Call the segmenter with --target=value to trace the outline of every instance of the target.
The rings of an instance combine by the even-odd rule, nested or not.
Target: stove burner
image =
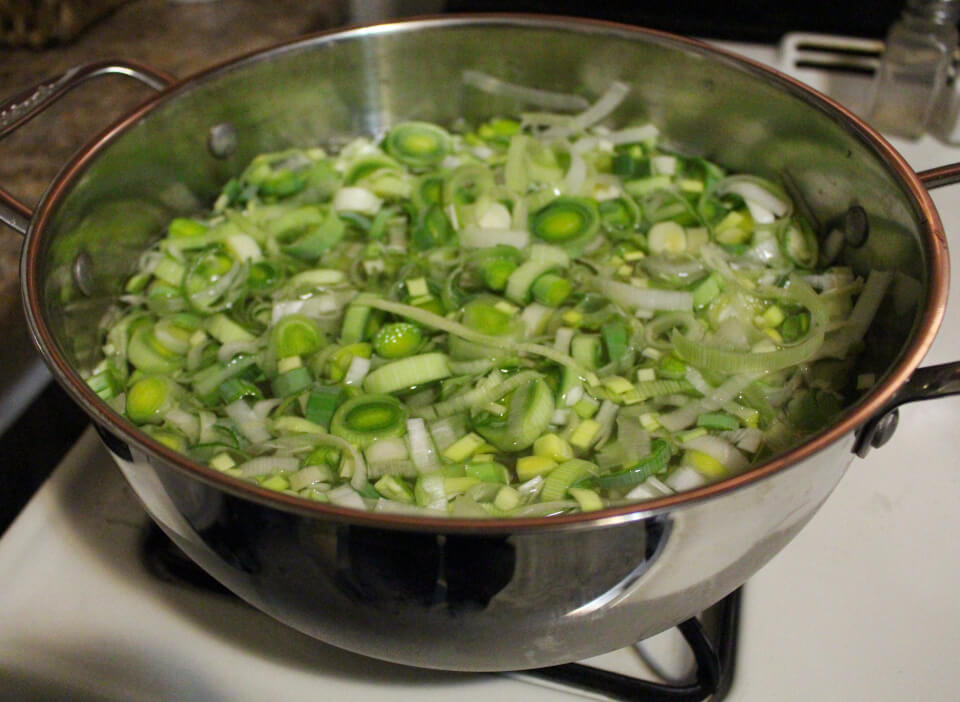
[[[536,677],[623,702],[699,702],[703,701],[720,702],[730,690],[734,673],[741,604],[741,590],[737,590],[703,614],[703,618],[712,618],[715,634],[712,640],[698,617],[681,622],[677,627],[692,652],[696,666],[695,681],[687,683],[671,684],[659,683],[578,663],[573,663],[538,669],[523,671],[523,675]],[[152,521],[148,526],[141,547],[142,559],[148,571],[162,581],[233,597],[229,591],[187,557]]]

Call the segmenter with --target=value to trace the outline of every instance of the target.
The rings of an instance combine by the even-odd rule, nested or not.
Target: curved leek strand
[[[715,348],[691,340],[675,329],[671,335],[671,340],[678,355],[695,366],[704,370],[728,374],[737,374],[755,372],[769,372],[781,370],[811,360],[825,340],[822,328],[810,333],[806,339],[794,346],[775,351],[746,353]]]

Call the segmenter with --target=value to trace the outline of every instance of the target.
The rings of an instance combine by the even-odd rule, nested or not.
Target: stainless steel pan
[[[882,138],[845,109],[782,74],[695,41],[614,24],[556,18],[475,16],[419,20],[314,36],[232,61],[180,82],[134,63],[111,63],[73,71],[0,109],[0,130],[10,129],[86,78],[109,72],[121,72],[158,87],[159,94],[88,143],[63,169],[33,211],[0,191],[0,219],[23,233],[22,293],[30,330],[56,378],[95,421],[122,470],[154,519],[184,551],[241,597],[284,622],[327,642],[368,655],[418,666],[468,670],[522,669],[580,659],[629,644],[693,615],[742,584],[794,536],[827,498],[853,457],[890,437],[898,404],[960,391],[960,364],[918,368],[944,316],[949,263],[941,223],[926,189],[958,179],[956,166],[916,175]],[[87,388],[76,371],[97,359],[96,321],[119,292],[136,259],[170,217],[199,210],[255,153],[296,145],[337,141],[359,133],[376,134],[397,120],[479,118],[521,109],[517,103],[476,93],[459,79],[468,67],[523,84],[596,96],[615,79],[631,84],[631,96],[618,114],[653,120],[676,148],[785,181],[821,227],[865,211],[867,237],[843,252],[850,266],[889,268],[923,292],[914,303],[893,294],[869,338],[861,370],[878,372],[878,385],[830,427],[747,474],[690,492],[638,505],[558,518],[485,522],[366,514],[304,501],[242,483],[174,454],[114,413]]]

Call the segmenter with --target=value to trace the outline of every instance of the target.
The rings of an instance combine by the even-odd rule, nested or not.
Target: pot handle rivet
[[[894,434],[899,422],[899,411],[898,407],[894,407],[878,418],[871,418],[857,433],[853,452],[861,458],[865,458],[871,448],[879,448],[888,442]]]
[[[854,205],[848,209],[844,215],[843,222],[843,230],[847,244],[854,248],[859,248],[865,244],[869,234],[869,220],[866,212],[862,206],[858,205]]]
[[[237,135],[235,127],[230,123],[225,122],[213,126],[209,131],[207,143],[210,154],[217,158],[222,159],[227,158],[233,154],[237,147]]]
[[[899,410],[896,408],[890,412],[883,416],[877,423],[873,435],[870,440],[870,443],[873,448],[879,448],[886,444],[892,437],[896,430],[899,420]]]
[[[86,251],[82,251],[75,257],[72,267],[72,274],[75,284],[82,294],[89,297],[93,291],[93,272],[92,274],[93,263],[92,259]]]

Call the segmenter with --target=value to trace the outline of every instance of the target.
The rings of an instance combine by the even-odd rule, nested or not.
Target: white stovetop
[[[0,541],[0,700],[260,700],[281,698],[288,702],[350,699],[356,702],[419,700],[559,702],[580,699],[575,694],[504,676],[437,673],[372,661],[313,641],[230,599],[160,582],[146,574],[135,555],[145,518],[93,433],[88,431]],[[893,441],[854,464],[819,514],[745,589],[740,651],[731,702],[901,700],[948,701],[960,697],[960,669],[955,662],[960,640],[960,470],[955,464],[960,397],[907,406]],[[921,169],[960,159],[960,152],[927,139],[917,143],[894,142],[914,167]],[[927,361],[938,364],[960,358],[960,320],[950,313]],[[960,251],[959,186],[933,193],[955,251]],[[604,664],[623,670],[636,665],[628,652],[604,656]],[[775,61],[774,50],[740,46],[742,51],[762,60]],[[957,292],[951,294],[949,312],[960,309]]]

